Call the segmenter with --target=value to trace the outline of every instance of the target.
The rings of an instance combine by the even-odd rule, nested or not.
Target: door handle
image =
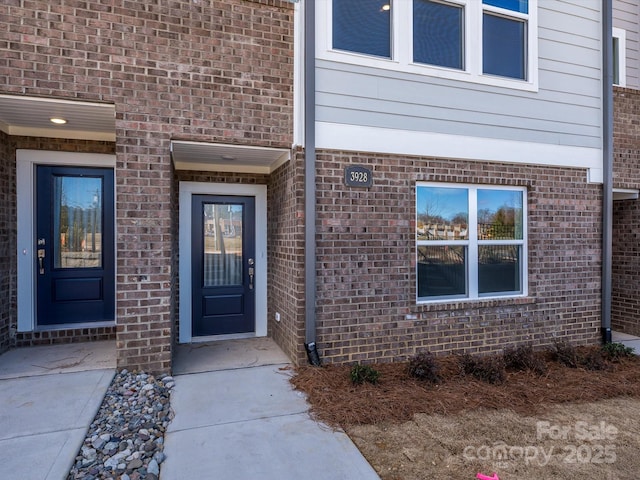
[[[44,268],[45,249],[39,249],[37,250],[37,254],[39,265],[39,274],[42,275],[45,273]]]
[[[248,271],[249,277],[249,289],[253,291],[254,285],[254,277],[255,273],[254,264],[255,262],[253,258],[249,258],[248,261],[249,267]]]

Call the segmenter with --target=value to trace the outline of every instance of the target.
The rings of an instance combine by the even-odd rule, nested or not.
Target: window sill
[[[529,296],[514,296],[512,297],[507,297],[488,299],[457,299],[449,301],[443,301],[435,303],[418,303],[410,308],[411,313],[406,316],[406,320],[416,320],[429,318],[429,316],[423,314],[432,312],[451,311],[491,308],[532,304],[536,303],[536,298]]]
[[[405,63],[390,59],[337,50],[328,50],[323,52],[319,52],[317,56],[319,59],[336,62],[380,69],[389,71],[400,72],[442,79],[459,81],[469,83],[533,92],[538,92],[537,70],[532,70],[530,80],[514,79],[486,74],[473,73],[469,71],[453,69],[411,62]]]

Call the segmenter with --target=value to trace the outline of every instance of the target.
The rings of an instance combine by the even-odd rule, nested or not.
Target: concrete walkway
[[[85,437],[88,427],[98,411],[108,387],[115,373],[115,342],[96,342],[91,344],[77,344],[26,348],[12,350],[0,356],[0,479],[14,480],[60,480],[66,478]]]
[[[291,371],[287,358],[270,339],[253,339],[249,341],[238,341],[181,347],[192,349],[193,357],[183,350],[177,352],[174,370],[176,383],[170,401],[176,415],[165,436],[165,453],[167,457],[161,467],[160,480],[223,478],[238,480],[273,479],[337,480],[380,479],[345,433],[334,431],[312,420],[308,413],[308,405],[302,393],[293,390],[289,382]]]
[[[612,341],[616,343],[621,343],[627,347],[633,348],[636,355],[640,354],[640,337],[635,336],[628,334],[614,331],[612,334]]]
[[[170,401],[176,415],[165,436],[165,452],[167,458],[161,467],[161,480],[224,478],[243,479],[322,479],[377,480],[378,476],[345,434],[333,431],[311,420],[304,396],[292,389],[288,381],[292,371],[287,358],[271,339],[264,338],[188,345],[176,347],[174,370],[176,385]],[[0,356],[0,480],[65,480],[115,372],[115,342],[88,343],[15,349]],[[622,343],[640,353],[640,338],[613,331],[613,341]]]
[[[166,460],[161,466],[161,480],[204,479],[324,479],[377,480],[378,476],[345,434],[333,431],[311,420],[304,396],[291,388],[288,380],[291,373],[289,360],[271,339],[264,338],[177,346],[174,369],[176,385],[170,401],[176,415],[165,437]],[[86,343],[14,349],[0,356],[0,480],[65,480],[116,371],[115,342]]]

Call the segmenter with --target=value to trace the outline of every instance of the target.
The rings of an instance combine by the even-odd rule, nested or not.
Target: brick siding
[[[577,344],[593,344],[599,337],[601,312],[601,185],[586,184],[586,171],[581,169],[458,161],[361,153],[319,151],[317,159],[318,188],[317,251],[318,284],[317,288],[318,340],[321,355],[328,361],[337,362],[402,360],[422,349],[441,354],[497,352],[509,345],[519,344],[548,345],[561,338]],[[473,184],[527,186],[528,192],[529,297],[486,301],[461,301],[428,305],[416,305],[415,240],[415,186],[417,181],[454,182]],[[347,188],[343,182],[344,166],[361,163],[373,171],[374,183],[370,189]]]
[[[612,329],[640,336],[640,300],[637,293],[640,282],[640,254],[638,250],[638,238],[640,234],[640,200],[635,200],[614,201],[613,210],[612,288]],[[638,127],[640,123],[640,91],[626,88],[614,87],[614,188],[640,189],[640,140]]]
[[[305,226],[304,211],[304,159],[303,152],[299,150],[294,152],[292,160],[275,171],[270,177],[268,189],[268,278],[269,300],[268,304],[269,334],[280,346],[294,363],[305,364],[306,354],[304,347],[305,333],[305,247],[304,230]],[[280,322],[274,320],[276,312],[280,314]]]
[[[293,4],[278,0],[247,1],[229,0],[196,3],[183,0],[164,2],[131,2],[115,5],[94,0],[57,3],[36,0],[0,4],[0,48],[4,56],[0,77],[0,92],[113,103],[116,110],[116,162],[117,334],[118,366],[157,372],[170,370],[173,318],[176,312],[175,229],[177,221],[170,149],[170,139],[230,143],[288,148],[292,142],[293,40]]]
[[[16,250],[17,232],[16,223],[17,219],[16,208],[16,183],[15,150],[8,136],[0,131],[0,354],[15,344],[15,339],[11,336],[12,329],[15,329],[17,320],[16,315]]]
[[[615,188],[623,188],[636,189],[640,188],[640,109],[640,91],[628,88],[614,87],[614,170],[613,182]]]

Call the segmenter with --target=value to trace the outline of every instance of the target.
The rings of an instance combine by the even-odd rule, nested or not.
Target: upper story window
[[[482,16],[483,20],[482,37],[483,47],[482,51],[483,65],[483,73],[519,79],[526,80],[527,38],[526,39],[528,10],[528,0],[483,0],[484,7]],[[488,6],[500,7],[494,10]]]
[[[318,56],[326,59],[447,78],[535,91],[537,87],[537,0],[323,0],[319,2]]]
[[[333,35],[333,48],[353,52],[387,58],[391,58],[391,27],[390,4],[382,0],[364,0],[360,1],[334,0],[332,13]]]
[[[464,69],[464,8],[460,5],[448,4],[427,0],[413,0],[413,61],[415,62],[457,69]]]

